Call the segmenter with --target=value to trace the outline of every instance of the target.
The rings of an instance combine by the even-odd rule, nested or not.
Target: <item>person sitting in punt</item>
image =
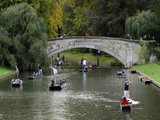
[[[36,72],[33,72],[32,76],[35,77],[37,76]]]
[[[40,76],[39,72],[35,72],[31,75],[34,77],[36,77]]]
[[[16,83],[14,78],[13,80],[12,78],[11,83],[11,84],[15,84]]]
[[[24,82],[22,80],[18,79],[18,84],[22,84]]]
[[[121,101],[120,104],[121,105],[128,105],[129,103],[126,97],[123,96]]]
[[[51,87],[54,87],[54,80],[52,80],[51,85]]]
[[[12,85],[17,84],[22,84],[24,82],[22,80],[18,79],[12,79],[11,82]]]

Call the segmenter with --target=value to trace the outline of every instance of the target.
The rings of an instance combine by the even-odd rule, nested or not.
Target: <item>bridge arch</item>
[[[117,59],[126,67],[132,66],[134,64],[138,63],[140,58],[140,52],[141,46],[137,43],[133,41],[131,41],[124,39],[119,38],[101,37],[68,37],[70,38],[60,39],[55,39],[51,41],[48,42],[48,47],[47,51],[49,56],[50,56],[53,54],[67,50],[74,48],[90,48],[99,50],[111,55]]]

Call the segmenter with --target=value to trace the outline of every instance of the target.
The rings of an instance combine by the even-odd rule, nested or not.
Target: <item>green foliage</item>
[[[66,33],[68,34],[66,35],[85,35],[87,25],[86,27],[86,20],[87,22],[86,15],[84,13],[85,8],[84,7],[84,1],[82,0],[83,1],[76,0],[72,0],[68,1],[66,0],[64,1],[63,10],[64,14],[63,15],[63,32]]]
[[[160,71],[160,65],[159,65],[155,63],[146,63],[148,64],[138,65],[134,66],[133,68],[137,70],[135,71],[138,71],[145,75],[158,82],[160,82],[160,73],[159,75]]]
[[[141,60],[146,60],[143,62],[149,62],[150,52],[147,45],[145,43],[141,48],[141,53],[140,54]]]
[[[156,33],[158,31],[157,27],[159,20],[158,22],[158,18],[153,11],[152,13],[149,9],[148,11],[144,11],[140,12],[135,16],[131,17],[128,18],[126,22],[126,33],[128,33],[137,38],[144,37],[142,36],[147,35],[149,39],[152,39],[152,36],[156,36],[155,32]]]
[[[62,23],[63,12],[62,11],[62,3],[56,0],[51,0],[49,6],[48,15],[48,19],[47,17],[49,25],[48,26],[49,32],[49,36],[50,38],[57,37],[58,37],[59,33],[60,35],[62,31],[61,29],[63,24]]]
[[[13,73],[15,71],[12,69],[10,69],[3,67],[0,66],[0,77],[2,77],[9,74],[9,73]]]
[[[160,48],[158,47],[153,47],[152,50],[152,54],[156,56],[159,61],[160,59]]]
[[[47,46],[47,39],[48,39],[46,31],[47,31],[46,27],[42,18],[38,17],[35,9],[34,9],[27,4],[25,3],[21,3],[10,7],[1,14],[0,19],[0,47],[0,51],[4,51],[0,53],[0,58],[1,56],[0,63],[2,64],[9,65],[13,67],[16,63],[17,64],[22,68],[26,68],[27,67],[31,64],[46,64],[48,60],[47,55],[45,50]]]
[[[159,17],[160,15],[160,0],[151,0],[151,8]]]
[[[63,27],[64,31],[68,34],[75,35],[85,35],[86,32],[90,32],[91,35],[99,36],[123,36],[125,32],[125,22],[127,17],[130,16],[134,15],[137,11],[137,10],[141,10],[145,9],[148,5],[148,1],[144,0],[136,0],[132,1],[122,0],[118,1],[114,0],[65,0],[63,9],[64,15],[63,21],[64,25]]]
[[[62,26],[62,17],[63,15],[62,10],[62,6],[63,0],[2,0],[4,1],[0,2],[0,6],[1,10],[5,11],[8,7],[13,5],[26,2],[27,3],[36,10],[39,17],[43,17],[46,24],[48,28],[48,33],[49,37],[54,38],[52,37],[57,37],[58,35],[58,27],[61,28]]]

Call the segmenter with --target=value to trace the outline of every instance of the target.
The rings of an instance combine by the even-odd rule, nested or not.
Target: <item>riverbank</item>
[[[0,79],[5,79],[6,77],[10,77],[9,76],[14,74],[14,70],[12,69],[7,68],[3,67],[0,67]]]
[[[97,56],[92,54],[93,53],[77,53],[69,52],[65,52],[63,53],[62,52],[60,57],[62,57],[62,53],[63,55],[64,54],[66,62],[70,65],[75,66],[77,66],[78,65],[79,67],[81,59],[83,58],[87,59],[87,63],[90,64],[97,64]],[[99,56],[99,62],[101,67],[107,67],[113,65],[120,65],[120,63],[113,57],[104,55],[100,55],[102,56]],[[58,55],[53,55],[56,56]]]
[[[159,88],[160,86],[160,65],[155,63],[149,63],[145,64],[133,66],[134,69],[137,69],[135,70],[146,76],[150,78],[154,84],[158,86]]]

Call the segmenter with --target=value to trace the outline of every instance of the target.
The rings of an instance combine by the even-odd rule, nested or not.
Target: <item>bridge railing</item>
[[[98,36],[69,36],[65,37],[61,38],[62,37],[56,38],[52,38],[54,39],[50,38],[49,41],[58,40],[71,39],[104,39],[117,40],[128,40],[124,38],[118,38],[114,37],[116,38],[112,37]]]
[[[104,39],[109,40],[116,40],[120,41],[133,42],[141,44],[148,42],[153,42],[153,40],[145,40],[147,41],[141,40],[131,40],[124,38],[112,37],[98,36],[66,36],[68,37],[59,38],[61,37],[57,38],[49,39],[48,41],[62,40],[71,39],[83,39],[81,40],[90,39],[101,39],[106,40]]]

